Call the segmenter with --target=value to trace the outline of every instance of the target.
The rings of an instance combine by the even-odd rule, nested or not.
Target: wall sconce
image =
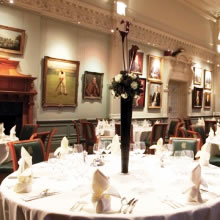
[[[117,1],[117,14],[124,16],[125,16],[127,5],[122,1]]]

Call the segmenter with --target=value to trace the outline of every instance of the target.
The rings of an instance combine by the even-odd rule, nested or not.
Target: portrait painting
[[[197,67],[193,67],[193,73],[194,71],[193,78],[193,84],[196,85],[201,85],[202,83],[202,81],[203,69]]]
[[[207,89],[211,90],[212,86],[211,83],[212,85],[212,76],[211,71],[205,70],[204,73],[204,88]]]
[[[148,58],[148,68],[147,70],[148,80],[153,81],[157,81],[161,82],[162,78],[162,58],[160,57],[149,55]]]
[[[140,74],[140,76],[143,72],[143,61],[144,53],[140,52],[137,52],[136,56],[133,63],[131,67],[131,72],[138,74]],[[130,57],[130,50],[129,52],[129,59]],[[129,62],[130,64],[130,59]]]
[[[203,92],[203,88],[194,87],[192,94],[192,107],[195,108],[202,108]]]
[[[44,58],[44,65],[43,80],[44,84],[43,89],[43,107],[56,106],[77,106],[77,99],[78,81],[79,69],[80,61],[73,61],[61,59],[53,58],[46,56]]]
[[[161,94],[162,88],[162,84],[160,83],[156,83],[152,82],[150,83],[149,83],[148,100],[148,108],[161,108],[162,98]]]
[[[146,79],[142,78],[140,78],[141,83],[143,91],[138,98],[134,98],[133,103],[133,107],[134,109],[143,108],[145,107],[145,99],[146,83]]]
[[[23,55],[24,48],[25,34],[25,30],[15,28],[6,26],[0,25],[0,52],[15,54]]]
[[[102,96],[103,80],[103,75],[105,74],[101,73],[85,71],[83,85],[83,99],[101,100]]]
[[[210,109],[211,107],[211,93],[209,92],[204,92],[204,108],[206,109]]]

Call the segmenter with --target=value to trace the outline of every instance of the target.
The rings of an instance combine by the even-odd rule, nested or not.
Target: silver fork
[[[129,201],[126,205],[126,207],[123,211],[123,214],[127,214],[129,210],[132,205],[132,204],[135,200],[135,198],[133,198],[130,200]]]
[[[162,201],[171,207],[175,209],[184,207],[184,205],[175,201],[167,199],[165,199]]]
[[[139,199],[135,199],[133,202],[129,211],[129,215],[130,214],[132,213],[135,206],[138,200]]]
[[[74,210],[82,211],[82,210],[85,204],[86,206],[87,202],[83,201],[77,201],[70,209],[70,211],[76,211]]]

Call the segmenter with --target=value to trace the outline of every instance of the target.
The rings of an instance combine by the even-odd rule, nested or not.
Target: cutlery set
[[[47,192],[50,190],[47,189],[43,190],[40,194],[33,196],[31,196],[23,198],[24,201],[26,202],[42,198],[58,194],[58,192]]]
[[[165,199],[161,201],[166,204],[172,208],[175,209],[179,208],[183,208],[185,205],[173,200],[168,199]]]
[[[119,213],[128,214],[132,214],[134,208],[138,200],[139,199],[132,198],[131,200],[127,201],[127,200],[124,196],[121,200],[121,207],[119,211],[117,212],[108,212],[111,213]],[[77,201],[70,209],[70,211],[82,211],[84,206],[88,204],[86,201]]]

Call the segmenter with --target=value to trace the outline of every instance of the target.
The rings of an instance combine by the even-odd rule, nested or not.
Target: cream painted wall
[[[113,36],[90,30],[68,23],[52,19],[33,13],[23,10],[6,7],[0,4],[0,24],[20,28],[26,30],[26,39],[24,57],[14,55],[10,55],[10,59],[19,60],[21,72],[25,74],[30,74],[37,77],[35,84],[38,94],[35,99],[35,120],[69,120],[79,118],[96,118],[109,117],[118,118],[120,111],[120,101],[111,99],[108,88],[111,78],[121,70],[121,62],[119,58],[121,53],[120,44],[120,39],[112,40]],[[42,65],[44,56],[49,56],[53,57],[80,61],[78,96],[78,106],[75,108],[42,108],[41,100],[42,100]],[[92,71],[104,73],[103,92],[103,97],[101,101],[88,102],[82,99],[82,84],[84,71]],[[162,107],[161,109],[147,109],[148,86],[148,82],[146,87],[145,102],[145,108],[141,110],[135,110],[133,113],[133,118],[144,118],[167,117],[167,103],[168,97],[166,69],[164,69]],[[163,52],[147,45],[137,44],[142,52],[144,52],[144,59],[143,74],[141,77],[146,78],[147,68],[147,55],[163,56]],[[191,104],[187,108],[190,116],[211,115],[214,108],[208,111],[203,109],[197,110],[192,110]],[[200,62],[200,60],[194,60],[193,63],[198,63],[202,68],[212,70],[212,65]],[[220,111],[220,104],[214,101],[214,97],[220,93],[213,84],[213,93],[214,91],[213,101]],[[192,103],[191,102],[191,94],[189,91],[188,98],[188,103]],[[135,42],[129,42],[129,45],[136,44]],[[6,54],[0,54],[2,57]]]
[[[208,48],[212,48],[208,43],[213,43],[213,39],[214,23],[208,20],[197,14],[190,8],[176,0],[128,0],[128,14],[134,17],[135,20],[140,21],[150,26],[182,38],[198,44],[200,44]]]
[[[107,83],[109,82],[108,73],[109,49],[109,42],[110,36],[94,31],[88,30],[76,25],[55,20],[22,10],[0,6],[0,24],[23,29],[26,31],[26,40],[24,53],[23,57],[10,55],[10,59],[20,60],[20,69],[22,73],[38,77],[35,81],[35,87],[38,93],[35,104],[35,120],[65,120],[79,118],[94,118],[107,117],[107,111],[109,104],[108,99],[109,96]],[[43,87],[42,80],[43,60],[44,56],[80,61],[78,96],[78,106],[75,108],[66,107],[60,108],[42,108],[42,89]],[[82,84],[84,71],[91,71],[104,73],[102,100],[90,102],[82,99]],[[4,56],[6,54],[0,54]]]

